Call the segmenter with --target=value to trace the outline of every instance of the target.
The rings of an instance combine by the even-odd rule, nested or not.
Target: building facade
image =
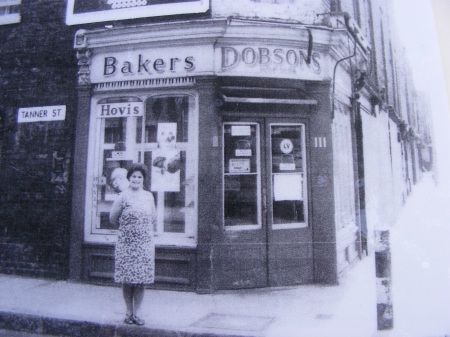
[[[157,208],[156,243],[156,287],[204,292],[217,290],[321,283],[336,284],[346,269],[371,252],[374,228],[394,222],[402,204],[423,171],[432,167],[432,155],[426,105],[415,90],[390,31],[389,7],[376,1],[354,0],[240,1],[221,0],[163,1],[43,1],[37,4],[23,0],[14,4],[20,19],[0,27],[3,42],[8,46],[2,65],[1,102],[3,135],[1,158],[3,181],[13,181],[1,189],[3,219],[1,272],[15,272],[19,262],[28,263],[25,273],[32,274],[39,268],[50,276],[105,284],[112,283],[117,229],[108,222],[109,210],[120,186],[120,172],[134,162],[144,163],[151,173],[146,188],[154,193]],[[36,49],[29,43],[39,35],[47,36],[52,27],[61,33]],[[31,261],[16,261],[11,248],[20,252],[28,249],[31,260],[40,249],[46,254]],[[26,40],[20,33],[38,26]],[[49,7],[54,11],[55,21],[47,20]],[[52,254],[57,246],[60,250],[59,261]],[[41,214],[34,214],[35,204],[41,205]],[[46,50],[59,50],[55,56]]]

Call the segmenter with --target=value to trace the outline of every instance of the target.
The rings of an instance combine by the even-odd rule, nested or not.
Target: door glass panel
[[[305,196],[306,192],[305,179],[305,166],[303,125],[295,124],[291,124],[281,125],[273,124],[270,126],[271,136],[271,154],[272,182],[272,205],[273,225],[292,224],[300,224],[306,222],[305,206]]]
[[[260,182],[259,165],[259,130],[257,124],[244,124],[230,123],[224,125],[224,215],[226,227],[247,226],[260,226],[261,222]]]

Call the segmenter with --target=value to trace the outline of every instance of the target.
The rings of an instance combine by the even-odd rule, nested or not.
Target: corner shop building
[[[350,34],[346,29],[309,28],[299,25],[238,19],[208,19],[77,31],[74,42],[78,60],[78,104],[74,166],[69,277],[94,282],[111,281],[114,259],[114,243],[117,231],[108,223],[108,212],[116,194],[112,186],[112,172],[133,162],[145,163],[151,172],[147,188],[154,193],[157,206],[156,253],[156,286],[206,292],[221,289],[324,283],[336,284],[339,274],[360,255],[360,234],[355,215],[354,173],[351,135],[350,76],[344,68],[340,69],[340,84],[334,83],[333,67],[348,51],[340,49]],[[335,185],[338,180],[345,190],[336,210]],[[337,226],[335,213],[339,211],[344,222]],[[340,132],[332,129],[337,119],[343,126]],[[333,84],[343,88],[337,93],[332,98]],[[340,156],[340,166],[335,165],[336,156]],[[334,148],[335,139],[339,139],[339,148]]]

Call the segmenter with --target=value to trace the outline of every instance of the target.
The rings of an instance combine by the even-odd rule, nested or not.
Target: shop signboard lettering
[[[180,77],[191,76],[203,74],[211,74],[213,70],[213,54],[211,46],[197,46],[193,48],[174,47],[170,48],[155,48],[150,50],[128,51],[119,51],[114,53],[102,54],[93,54],[90,77],[92,83],[99,83],[121,81],[154,79]]]
[[[119,72],[123,74],[145,73],[150,74],[156,73],[159,74],[166,72],[164,71],[176,72],[182,69],[188,71],[194,70],[195,66],[194,62],[195,60],[193,56],[186,56],[183,60],[177,57],[172,57],[169,59],[158,58],[154,59],[145,57],[141,54],[139,54],[137,60],[127,60],[120,62],[115,56],[108,56],[104,58],[103,71],[103,75],[106,76],[114,75]]]
[[[173,15],[199,13],[205,13],[209,8],[209,0],[116,0],[104,0],[100,1],[86,0],[68,0],[66,19],[66,24],[71,25],[89,23],[149,17]]]
[[[142,102],[125,102],[121,103],[103,103],[98,105],[97,110],[97,118],[107,118],[128,117],[132,117],[143,116],[144,107]]]
[[[276,77],[291,78],[311,80],[319,80],[324,78],[324,67],[325,62],[323,54],[313,51],[308,54],[308,51],[293,47],[263,46],[222,46],[216,49],[216,73],[220,74],[235,75],[245,75],[267,77]]]
[[[215,48],[211,45],[204,44],[193,47],[163,47],[144,50],[126,51],[120,51],[108,53],[96,53],[91,57],[90,76],[91,83],[99,83],[136,80],[158,79],[217,74],[217,75],[267,77],[309,80],[324,80],[328,74],[328,63],[325,55],[313,50],[309,55],[307,50],[291,47],[263,46],[221,46]]]
[[[60,106],[51,106],[37,107],[19,108],[18,113],[18,123],[36,122],[40,122],[59,121],[65,120],[66,112],[66,108],[65,104]]]

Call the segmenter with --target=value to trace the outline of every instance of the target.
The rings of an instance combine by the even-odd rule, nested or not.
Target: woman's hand
[[[114,225],[115,226],[117,226],[119,218],[122,212],[122,199],[120,195],[119,195],[114,202],[112,206],[110,211],[109,218],[110,223]]]

